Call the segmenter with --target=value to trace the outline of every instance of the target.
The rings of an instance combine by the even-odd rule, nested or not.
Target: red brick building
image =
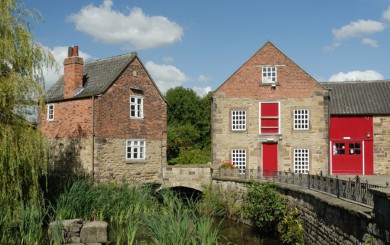
[[[244,173],[246,169],[259,169],[266,175],[273,171],[291,171],[297,173],[352,174],[390,174],[390,81],[336,82],[319,83],[303,70],[271,43],[269,41],[247,61],[213,93],[212,140],[213,162],[220,163],[225,160],[230,160]]]
[[[85,63],[82,58],[78,56],[78,46],[69,48],[68,56],[64,61],[64,75],[48,90],[46,100],[46,110],[40,113],[39,120],[39,128],[50,143],[50,158],[56,169],[69,170],[88,173],[94,176],[95,181],[154,181],[158,179],[161,171],[161,167],[166,161],[166,130],[167,108],[166,101],[135,52]]]

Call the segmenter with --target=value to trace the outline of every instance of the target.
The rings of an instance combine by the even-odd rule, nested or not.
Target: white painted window
[[[294,129],[297,130],[308,130],[309,128],[309,110],[305,109],[297,109],[299,110],[294,110]]]
[[[307,174],[309,171],[309,149],[294,149],[294,172],[297,173],[302,173]]]
[[[232,128],[233,131],[241,131],[246,130],[246,111],[242,110],[238,111],[237,109],[237,111],[233,111],[231,112]]]
[[[146,144],[145,140],[133,139],[131,140],[127,140],[126,143],[126,160],[141,160],[145,159],[146,151]]]
[[[139,96],[131,96],[130,99],[130,117],[133,118],[143,118],[143,98]]]
[[[50,121],[54,121],[54,104],[47,104],[47,120]]]
[[[266,84],[270,84],[278,82],[277,81],[277,67],[273,66],[263,66],[262,69],[262,83]]]
[[[239,173],[243,174],[245,173],[246,165],[246,150],[244,149],[233,149],[231,153],[231,160],[234,165],[239,169]]]

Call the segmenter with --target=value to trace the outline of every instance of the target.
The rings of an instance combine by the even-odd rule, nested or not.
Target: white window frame
[[[300,173],[305,174],[309,173],[310,161],[310,153],[309,149],[294,149],[294,157],[293,155],[294,163],[294,173]]]
[[[231,111],[231,127],[232,131],[245,131],[246,129],[246,111],[244,110],[235,110]]]
[[[47,120],[50,121],[54,121],[54,104],[52,103],[48,104],[47,105]]]
[[[309,125],[310,119],[309,109],[295,109],[293,113],[293,120],[294,130],[309,130],[310,128],[310,123]]]
[[[232,150],[231,151],[231,161],[238,169],[240,174],[245,174],[246,164],[246,150],[244,149],[234,149]]]
[[[143,118],[143,97],[139,96],[130,96],[130,118]],[[134,112],[134,115],[132,115],[132,112]]]
[[[126,160],[145,160],[146,158],[146,140],[142,139],[129,139],[131,140],[126,140]]]
[[[262,83],[265,84],[273,84],[277,83],[277,67],[275,66],[263,66],[262,69]]]

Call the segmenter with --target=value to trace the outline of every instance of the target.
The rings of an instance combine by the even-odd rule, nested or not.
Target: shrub
[[[277,224],[282,220],[287,209],[286,199],[282,195],[276,191],[275,186],[271,183],[267,183],[261,184],[253,182],[249,186],[247,195],[244,199],[243,204],[244,214],[246,218],[250,219],[253,225],[258,228],[260,232],[272,234],[275,234],[277,230]]]
[[[300,214],[298,208],[293,208],[295,209],[289,210],[289,211],[283,218],[278,225],[278,233],[279,231],[281,241],[285,244],[292,244],[297,245],[304,244],[304,230],[300,222],[299,218]]]

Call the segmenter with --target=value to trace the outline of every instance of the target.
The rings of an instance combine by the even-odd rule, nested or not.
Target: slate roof
[[[330,115],[390,115],[390,80],[381,80],[379,81],[365,81],[343,82],[326,82],[320,83],[330,90]]]
[[[84,75],[84,86],[79,91],[73,98],[91,97],[89,96],[100,94],[106,91],[106,90],[116,79],[125,68],[138,54],[134,52],[126,54],[103,59],[101,59],[89,62],[85,62],[83,69]],[[63,94],[64,80],[62,75],[57,82],[47,91],[46,97],[46,101],[49,102],[58,101],[63,99]]]

